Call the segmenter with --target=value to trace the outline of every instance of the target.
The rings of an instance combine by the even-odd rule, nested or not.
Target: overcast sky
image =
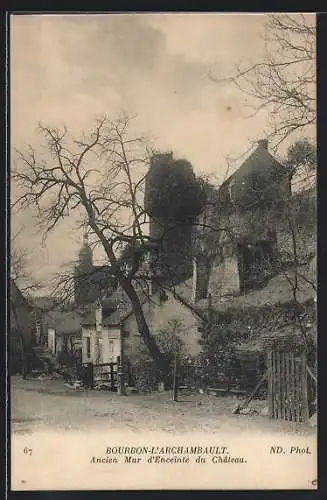
[[[226,156],[237,157],[247,150],[252,141],[262,138],[267,119],[265,111],[251,120],[244,118],[248,112],[244,96],[231,85],[217,85],[208,78],[208,71],[220,76],[231,73],[234,64],[244,60],[257,60],[263,48],[260,36],[265,22],[265,15],[197,14],[130,15],[37,15],[11,16],[11,139],[13,147],[22,148],[27,142],[39,147],[35,130],[38,122],[49,125],[66,124],[72,132],[77,134],[88,127],[96,116],[105,113],[114,115],[123,108],[128,114],[137,114],[137,125],[139,130],[151,135],[157,147],[163,150],[170,150],[192,162],[195,172],[215,173],[218,179],[224,176],[226,169]],[[24,225],[19,242],[34,250],[33,266],[40,278],[46,278],[65,261],[74,259],[81,243],[81,235],[72,232],[72,221],[65,221],[49,239],[46,248],[41,248],[40,237],[35,235],[34,223],[29,212],[13,216],[14,229]]]

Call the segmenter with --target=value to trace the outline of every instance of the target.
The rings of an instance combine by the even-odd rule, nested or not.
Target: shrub
[[[174,319],[167,322],[166,328],[158,332],[156,336],[156,342],[161,352],[165,356],[170,367],[169,373],[165,374],[161,373],[156,367],[154,363],[146,349],[142,344],[139,348],[131,370],[137,389],[141,392],[150,392],[158,389],[159,382],[164,382],[166,390],[172,386],[174,361],[175,357],[175,353],[177,353],[180,361],[186,357],[184,344],[178,335],[184,328],[181,321]]]
[[[253,378],[258,362],[258,357],[254,356],[253,360],[249,363],[245,364],[239,349],[240,345],[244,344],[244,341],[248,341],[249,335],[249,330],[245,325],[239,324],[236,325],[219,323],[221,324],[213,324],[209,331],[206,332],[202,341],[203,348],[202,361],[202,371],[201,378],[203,386],[211,386],[221,388],[228,388],[235,387],[246,388],[253,385]]]
[[[149,359],[140,359],[134,363],[132,370],[138,392],[142,393],[146,393],[154,391],[158,389],[158,384],[162,381],[162,377],[160,377],[160,372],[156,367],[153,361]]]

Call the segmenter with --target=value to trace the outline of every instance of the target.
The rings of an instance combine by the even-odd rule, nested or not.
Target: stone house
[[[116,335],[109,337],[108,329],[105,327],[104,322],[108,316],[112,315],[117,309],[119,302],[119,297],[120,293],[116,292],[109,298],[103,299],[99,299],[91,305],[90,309],[83,317],[81,321],[81,335],[82,357],[82,363],[92,362],[96,364],[110,362],[116,359],[119,354],[120,346]]]
[[[196,354],[201,351],[199,341],[201,337],[198,330],[205,318],[209,294],[214,305],[233,301],[240,296],[252,295],[259,287],[264,287],[273,276],[269,273],[285,243],[286,233],[283,228],[279,211],[284,201],[289,199],[291,195],[290,181],[286,169],[268,152],[268,141],[260,141],[256,149],[243,163],[222,185],[218,190],[211,190],[212,202],[197,220],[203,227],[209,224],[216,224],[220,227],[219,231],[196,233],[197,241],[202,241],[202,257],[199,251],[193,262],[193,276],[165,291],[165,297],[152,283],[150,299],[142,300],[143,308],[150,331],[154,334],[168,327],[169,321],[179,320],[185,326],[179,334],[187,346],[189,354]],[[120,332],[121,316],[118,310],[104,317],[99,308],[97,321],[95,315],[82,326],[83,361],[110,362],[118,357],[120,350]],[[127,308],[122,316],[126,351],[129,357],[135,358],[142,345],[142,340],[138,332],[135,316],[127,303]],[[285,283],[280,287],[283,293],[291,300],[291,291]],[[259,289],[255,301],[260,299]],[[312,229],[308,238],[312,240]]]
[[[197,234],[199,243],[198,256],[194,260],[193,277],[176,287],[177,291],[198,310],[208,314],[209,309],[219,325],[227,331],[240,333],[243,340],[237,348],[240,360],[250,362],[255,373],[262,357],[261,337],[265,334],[271,335],[283,328],[298,328],[295,311],[298,306],[302,308],[305,328],[315,331],[316,325],[315,314],[316,288],[316,188],[312,187],[306,191],[291,193],[289,180],[283,173],[283,167],[273,160],[265,142],[259,144],[256,150],[236,172],[225,181],[221,188],[211,193],[211,203],[199,219],[204,229]],[[249,196],[257,174],[263,185],[270,189],[260,189],[262,196],[258,201],[257,192]],[[297,282],[297,306],[295,307],[292,285]],[[294,259],[293,237],[296,245],[297,265]],[[249,374],[249,365],[241,366],[245,374]],[[214,231],[204,228],[211,225]],[[264,176],[259,167],[263,165]],[[285,217],[285,211],[290,218]]]
[[[93,319],[84,320],[82,326],[82,362],[104,363],[115,362],[120,353],[121,345],[120,327],[124,330],[124,352],[131,363],[137,360],[145,346],[139,333],[135,316],[131,306],[127,303],[122,311],[118,310],[108,315],[103,315],[103,310],[99,302]],[[155,292],[149,297],[144,296],[141,301],[146,320],[151,332],[154,336],[162,331],[168,331],[172,322],[180,325],[177,335],[185,347],[185,351],[190,355],[195,355],[201,352],[199,327],[203,324],[204,316],[180,296],[170,289]]]
[[[281,261],[281,253],[292,255],[292,240],[289,225],[286,219],[286,207],[293,205],[292,210],[300,213],[303,206],[302,198],[297,209],[295,195],[292,198],[290,180],[285,169],[268,151],[268,141],[262,140],[255,150],[232,175],[228,177],[219,189],[211,193],[211,202],[199,219],[200,228],[198,238],[203,240],[203,253],[200,252],[195,262],[193,281],[195,281],[193,301],[201,300],[209,295],[222,297],[249,293],[251,289],[263,287]],[[310,241],[314,241],[315,200],[314,195],[309,195],[311,226],[309,230],[307,222],[301,222],[296,212],[294,216],[295,230],[307,249]],[[213,227],[214,231],[203,230],[201,235],[201,224]],[[300,228],[306,225],[303,238],[300,234]]]

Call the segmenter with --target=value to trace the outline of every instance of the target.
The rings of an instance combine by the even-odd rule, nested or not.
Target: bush
[[[247,389],[253,385],[253,381],[256,377],[256,372],[259,361],[258,355],[254,355],[251,360],[245,359],[246,351],[243,356],[238,347],[248,341],[249,331],[246,326],[239,324],[235,325],[218,323],[219,324],[213,324],[209,332],[206,332],[202,341],[203,351],[201,364],[202,368],[201,378],[203,386],[210,386],[220,388],[227,388],[235,387]]]
[[[135,380],[136,388],[140,393],[147,393],[158,390],[158,384],[162,381],[162,377],[159,371],[156,367],[153,361],[149,359],[140,359],[133,364],[132,373]]]
[[[182,322],[176,319],[171,319],[167,324],[166,328],[158,332],[155,337],[157,345],[164,356],[166,357],[167,363],[170,368],[169,373],[162,374],[155,363],[150,357],[148,352],[144,346],[140,346],[135,359],[133,361],[133,365],[131,369],[136,386],[139,392],[149,392],[158,390],[158,383],[163,382],[166,390],[172,387],[174,362],[176,352],[178,355],[180,365],[185,357],[185,348],[183,342],[178,336],[184,328]]]

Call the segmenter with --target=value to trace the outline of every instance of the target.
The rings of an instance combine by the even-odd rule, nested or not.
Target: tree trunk
[[[145,318],[141,303],[131,283],[127,281],[122,282],[122,286],[128,297],[130,299],[135,316],[139,332],[142,337],[145,344],[148,349],[151,356],[154,361],[159,369],[165,377],[169,377],[169,364],[156,344],[155,340],[151,334]]]
[[[130,300],[137,324],[139,332],[148,350],[150,355],[163,375],[163,379],[169,377],[169,366],[151,334],[147,324],[139,298],[132,284],[130,279],[125,278],[122,273],[114,253],[112,247],[94,221],[94,213],[86,198],[85,197],[84,204],[88,214],[90,226],[95,233],[99,238],[102,244],[114,272],[120,284]]]

